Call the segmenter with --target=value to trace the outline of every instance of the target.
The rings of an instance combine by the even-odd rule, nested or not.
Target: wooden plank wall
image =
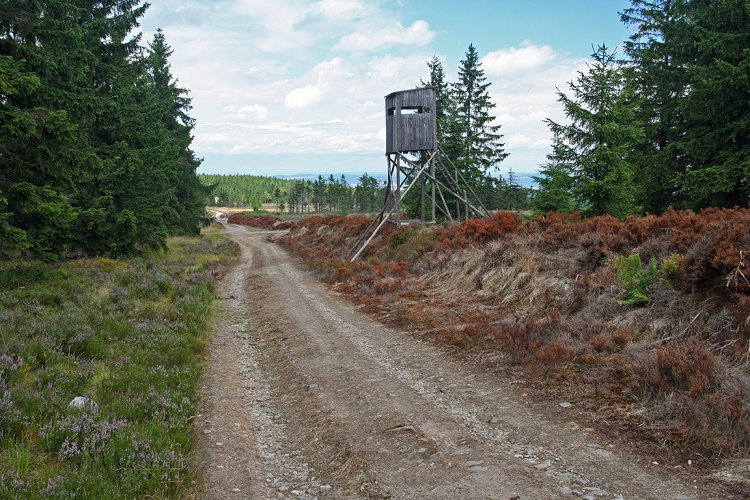
[[[418,89],[395,92],[386,96],[386,153],[432,150],[436,149],[436,96],[434,88],[427,87]],[[411,110],[417,109],[422,112],[405,114],[401,111],[405,109]]]

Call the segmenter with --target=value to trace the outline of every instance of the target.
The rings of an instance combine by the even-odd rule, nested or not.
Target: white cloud
[[[294,89],[287,94],[285,98],[285,106],[292,109],[299,108],[305,108],[317,103],[321,100],[325,91],[325,84],[308,84],[303,87]]]
[[[403,90],[403,88],[393,88],[392,85],[396,82],[409,82],[405,88],[414,88],[421,77],[425,77],[427,70],[426,62],[429,57],[427,54],[417,54],[409,56],[399,56],[387,55],[370,59],[367,63],[367,80],[374,84],[379,81],[384,83],[383,90],[386,94],[396,90]],[[367,96],[370,98],[383,96]]]
[[[328,61],[324,61],[316,65],[310,73],[315,74],[320,81],[324,80],[329,77],[330,74],[335,72],[338,68],[342,67],[343,59],[338,57]]]
[[[239,27],[246,23],[246,30],[257,33],[253,41],[254,48],[265,53],[277,54],[289,51],[298,51],[313,44],[316,36],[303,30],[297,29],[295,25],[305,14],[309,7],[309,2],[297,0],[240,0],[226,1],[229,12],[234,18],[235,27]]]
[[[435,33],[429,29],[429,24],[422,20],[417,20],[405,29],[400,22],[396,22],[391,26],[373,26],[372,30],[352,32],[341,38],[339,42],[332,48],[336,50],[342,50],[350,52],[368,52],[398,45],[417,46],[425,46],[430,44],[434,38]]]
[[[529,42],[525,42],[519,47],[514,47],[497,50],[488,53],[481,59],[482,67],[488,75],[499,76],[511,75],[537,69],[549,64],[559,57],[549,45],[534,45]]]
[[[322,0],[314,5],[311,10],[328,18],[336,20],[347,20],[361,16],[367,13],[368,9],[367,5],[358,0]]]
[[[252,120],[257,120],[261,121],[266,119],[269,115],[269,110],[265,106],[257,104],[252,104],[246,105],[240,107],[237,114],[240,118],[244,118]]]
[[[553,51],[550,56],[536,60],[546,59],[545,63],[520,70],[517,65],[515,74],[498,75],[494,78],[487,73],[493,83],[489,90],[492,99],[496,106],[494,110],[498,121],[502,126],[501,132],[505,135],[504,141],[511,156],[503,162],[502,169],[506,170],[511,166],[515,172],[529,172],[545,161],[545,156],[549,151],[552,136],[544,121],[548,118],[558,121],[565,121],[563,110],[557,99],[556,88],[566,92],[568,82],[575,79],[578,71],[585,70],[586,60],[566,57]],[[512,49],[505,49],[497,52],[514,53]]]
[[[317,64],[309,73],[312,78],[316,79],[316,83],[308,83],[301,87],[295,88],[286,94],[284,104],[287,108],[295,109],[308,107],[321,101],[331,86],[328,82],[343,73],[340,71],[343,61],[340,57]]]
[[[231,146],[231,140],[229,135],[219,132],[205,132],[196,137],[193,146],[198,148],[219,149],[223,149]]]
[[[426,20],[408,21],[400,17],[397,6],[377,0],[216,0],[210,3],[194,0],[161,0],[152,7],[162,27],[173,50],[172,69],[181,86],[190,89],[194,107],[192,114],[197,120],[194,146],[199,157],[212,153],[368,153],[382,158],[385,134],[383,97],[391,92],[415,87],[428,74],[426,63],[437,50],[437,36]],[[550,135],[543,121],[546,117],[563,120],[561,106],[556,102],[555,87],[566,90],[566,82],[576,78],[576,70],[585,69],[585,61],[567,57],[550,46],[525,42],[515,47],[497,47],[481,59],[491,85],[490,92],[510,157],[502,165],[513,165],[514,171],[529,171],[529,158],[543,159],[549,147]],[[444,62],[449,79],[455,79],[456,60]]]

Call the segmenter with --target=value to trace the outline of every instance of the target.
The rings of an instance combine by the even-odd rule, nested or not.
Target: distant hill
[[[326,180],[330,174],[308,173],[299,173],[290,175],[280,175],[272,176],[280,179],[291,180],[306,180],[315,181],[320,174]],[[519,184],[523,187],[536,187],[532,176],[539,175],[535,172],[529,173],[513,173],[517,176]],[[336,179],[340,179],[341,175],[344,175],[348,184],[354,186],[358,183],[358,179],[364,174],[360,172],[349,172],[347,173],[341,173],[333,174]],[[380,171],[378,172],[367,172],[368,175],[377,179],[383,183],[387,182],[387,173]]]

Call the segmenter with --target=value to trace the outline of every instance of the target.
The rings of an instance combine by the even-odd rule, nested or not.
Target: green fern
[[[656,259],[652,257],[645,271],[639,254],[632,254],[626,257],[619,257],[614,259],[613,263],[617,270],[618,276],[618,282],[626,291],[626,297],[618,302],[623,305],[643,305],[653,300],[646,293],[651,286],[659,280],[659,271],[657,265]]]

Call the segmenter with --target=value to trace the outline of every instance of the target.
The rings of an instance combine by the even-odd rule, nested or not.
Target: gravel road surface
[[[242,247],[241,260],[219,284],[214,336],[210,344],[196,423],[199,440],[193,464],[200,473],[200,492],[207,498],[353,498],[436,499],[639,498],[680,499],[712,497],[709,491],[683,471],[655,463],[602,438],[575,421],[575,408],[554,400],[545,405],[530,401],[522,386],[465,363],[411,334],[385,327],[321,284],[292,257],[268,239],[270,232],[226,224],[227,233]]]

